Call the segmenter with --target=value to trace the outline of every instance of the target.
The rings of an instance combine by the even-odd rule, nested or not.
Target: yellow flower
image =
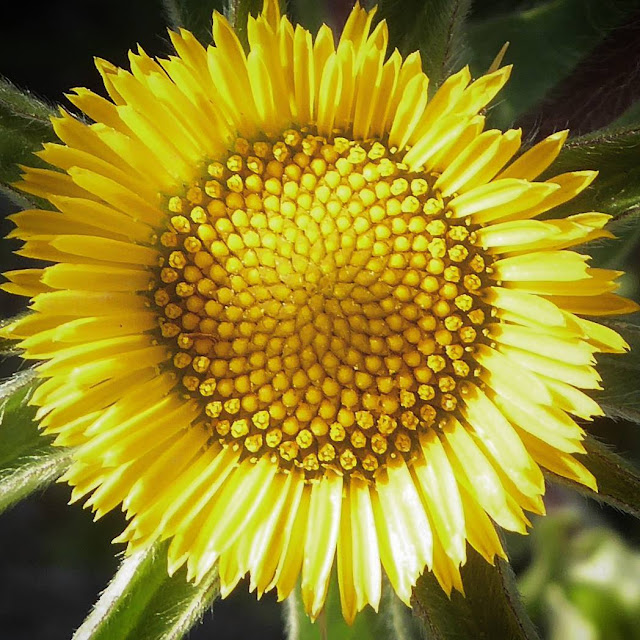
[[[585,189],[596,175],[588,170],[535,182],[557,156],[567,132],[556,133],[513,160],[520,147],[520,130],[484,130],[483,110],[509,78],[509,66],[472,81],[467,67],[446,80],[430,100],[419,54],[387,56],[387,26],[381,21],[370,34],[374,14],[356,5],[337,44],[326,25],[315,36],[281,16],[274,0],[267,0],[261,17],[248,19],[249,54],[223,16],[213,15],[214,46],[204,49],[187,30],[170,34],[178,55],[157,62],[141,51],[130,55],[131,73],[97,60],[111,102],[82,88],[69,97],[95,124],[62,113],[53,125],[63,144],[48,144],[38,155],[56,169],[25,168],[22,190],[49,200],[56,211],[25,211],[13,216],[23,255],[56,264],[8,273],[7,290],[32,298],[32,314],[9,328],[43,379],[33,398],[43,430],[74,450],[74,462],[65,478],[99,517],[121,504],[130,524],[119,539],[131,551],[169,537],[169,572],[187,564],[190,578],[200,580],[217,561],[224,595],[247,573],[258,595],[273,588],[286,598],[300,576],[305,608],[313,618],[321,611],[335,558],[345,619],[350,620],[367,604],[378,608],[383,570],[400,598],[407,603],[419,574],[432,569],[445,591],[462,590],[459,568],[465,562],[467,541],[490,562],[504,553],[493,524],[524,534],[530,524],[524,512],[544,513],[542,467],[596,489],[594,478],[578,460],[584,430],[573,420],[601,414],[598,404],[581,390],[600,386],[593,353],[625,351],[626,344],[614,331],[582,317],[632,312],[637,305],[612,293],[619,272],[590,268],[587,257],[568,248],[610,234],[602,229],[610,216],[591,212],[560,219],[533,220]]]

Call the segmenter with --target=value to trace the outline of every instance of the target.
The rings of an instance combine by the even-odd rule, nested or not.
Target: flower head
[[[43,431],[56,435],[56,444],[74,447],[74,464],[64,477],[98,517],[121,504],[130,522],[120,539],[131,551],[169,537],[169,572],[187,564],[190,577],[199,581],[218,561],[223,593],[228,593],[246,573],[258,595],[274,587],[285,598],[301,575],[304,605],[313,618],[321,611],[336,556],[343,611],[349,621],[367,604],[378,607],[383,569],[398,595],[407,603],[418,575],[432,569],[445,591],[462,590],[459,568],[465,561],[467,541],[489,561],[504,553],[493,524],[524,534],[530,524],[524,512],[544,513],[542,467],[595,488],[595,479],[579,461],[583,432],[574,419],[601,414],[600,407],[581,390],[599,388],[593,353],[624,351],[626,344],[615,332],[586,318],[635,310],[635,304],[612,293],[618,273],[588,267],[588,257],[569,248],[604,235],[608,215],[590,212],[563,219],[534,220],[586,188],[596,174],[578,171],[535,182],[557,156],[567,132],[556,133],[519,156],[520,130],[484,130],[483,110],[509,78],[509,66],[472,81],[467,67],[446,80],[430,99],[419,55],[388,54],[385,22],[371,29],[374,12],[355,7],[337,44],[326,25],[315,36],[279,15],[277,3],[267,0],[263,14],[248,21],[248,54],[223,16],[213,15],[213,45],[205,50],[188,31],[170,34],[178,55],[157,62],[141,51],[130,56],[131,72],[97,61],[111,101],[80,88],[69,99],[95,122],[88,125],[63,111],[53,125],[63,144],[47,144],[39,154],[54,170],[25,168],[22,190],[48,199],[56,211],[28,210],[13,216],[24,255],[56,264],[9,273],[5,289],[31,297],[35,313],[9,327],[44,380],[33,397]]]

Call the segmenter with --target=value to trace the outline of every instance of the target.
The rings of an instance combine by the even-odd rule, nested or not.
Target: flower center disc
[[[252,142],[238,138],[226,161],[209,164],[206,178],[168,201],[171,226],[159,239],[164,258],[153,299],[160,309],[160,331],[174,352],[173,362],[186,392],[203,403],[203,417],[214,438],[256,459],[269,452],[283,469],[300,467],[310,479],[329,468],[370,478],[396,456],[411,460],[419,450],[418,436],[456,408],[462,381],[474,373],[470,352],[489,311],[478,295],[486,285],[486,259],[474,244],[473,228],[446,215],[446,202],[432,188],[437,175],[409,172],[396,153],[379,141],[354,142],[341,137],[326,139],[304,129],[285,131],[280,140]]]

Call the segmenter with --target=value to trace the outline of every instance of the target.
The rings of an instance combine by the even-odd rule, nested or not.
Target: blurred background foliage
[[[510,83],[488,114],[493,127],[522,126],[528,143],[566,127],[576,136],[605,128],[640,127],[640,0],[479,0],[469,8],[466,49],[445,59],[441,70],[426,68],[435,78],[468,62],[476,76],[486,70],[506,40],[511,42],[504,61],[515,65]],[[529,613],[545,638],[552,640],[634,640],[640,636],[640,526],[637,520],[604,506],[597,505],[555,486],[547,496],[548,517],[535,520],[532,536],[507,538],[513,564]],[[122,516],[113,512],[97,523],[78,505],[67,507],[69,488],[56,485],[12,508],[0,522],[0,636],[16,640],[63,640],[78,626],[120,563],[110,540],[123,529]],[[4,15],[0,43],[0,74],[50,104],[59,103],[70,109],[62,94],[77,85],[103,93],[92,59],[95,55],[126,67],[128,50],[140,44],[150,55],[166,55],[171,51],[165,24],[191,2],[152,0],[73,1],[43,4]],[[226,601],[218,601],[189,638],[229,640],[251,637],[274,640],[285,636],[281,611],[270,594],[259,603],[241,585]],[[618,227],[623,239],[599,244],[592,252],[598,265],[627,269],[622,293],[639,299],[638,208],[635,204]],[[446,3],[436,0],[382,0],[381,15],[393,21],[391,31],[405,54],[420,45],[421,34],[415,26]],[[340,30],[351,6],[349,0],[290,0],[290,13],[314,31],[323,21]],[[640,463],[640,433],[638,426],[624,420],[601,419],[590,426],[590,433],[614,444],[618,452]],[[17,141],[1,135],[8,125],[0,110],[0,150],[22,162],[33,162]],[[4,241],[0,246],[0,268],[19,268],[27,262],[10,253],[17,245]],[[622,153],[628,166],[635,154],[640,172],[640,135],[625,150],[612,146],[612,161]],[[0,307],[5,317],[23,310],[23,301],[0,292]],[[8,200],[0,200],[0,234],[5,235],[12,226],[3,218],[18,208]],[[21,365],[10,353],[0,357],[0,377],[5,377]],[[605,183],[617,194],[640,182],[640,174],[632,182],[616,174],[618,182]],[[461,0],[452,4],[463,13],[468,4]],[[638,379],[629,371],[631,386],[637,389]],[[41,135],[36,123],[26,134]]]

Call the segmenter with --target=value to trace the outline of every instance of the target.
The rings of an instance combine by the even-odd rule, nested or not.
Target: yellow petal
[[[439,189],[444,197],[449,196],[457,192],[465,192],[488,182],[497,174],[500,169],[517,150],[520,144],[521,130],[510,130],[504,133],[494,130],[490,130],[481,134],[448,166],[435,183],[434,189]]]
[[[526,533],[526,523],[521,512],[515,511],[508,501],[508,497],[495,471],[464,426],[455,419],[451,419],[443,429],[445,449],[457,476],[468,491],[483,509],[501,526],[509,530]]]
[[[354,543],[352,549],[352,555],[354,586],[358,611],[369,603],[377,612],[381,596],[381,566],[378,539],[375,523],[370,489],[368,484],[355,478],[350,481],[349,500],[349,513],[351,520],[351,527]]]
[[[534,372],[556,379],[567,382],[579,388],[598,389],[601,378],[593,367],[582,365],[573,365],[514,347],[502,345],[498,349],[516,366],[520,365]]]
[[[532,207],[513,217],[524,218],[531,218],[539,215],[570,200],[580,193],[590,185],[597,175],[596,171],[579,171],[562,174],[546,181],[549,184],[553,184],[557,185],[561,188],[553,192],[539,204]]]
[[[520,316],[524,317],[530,315],[537,319],[541,325],[564,326],[566,322],[562,313],[553,302],[540,297],[513,289],[509,289],[493,286],[488,288],[485,294],[485,298],[486,302],[500,309],[510,311]]]
[[[111,316],[121,314],[124,308],[129,313],[136,313],[145,310],[146,306],[144,298],[134,293],[103,291],[60,290],[43,293],[35,297],[31,306],[36,311],[49,316]]]
[[[135,175],[128,167],[121,162],[116,162],[112,159],[113,153],[105,144],[101,142],[99,136],[94,136],[101,146],[94,154],[62,145],[46,143],[43,150],[35,154],[41,159],[66,171],[73,167],[78,167],[97,173],[113,180],[147,200],[154,202],[157,198],[157,191],[154,185],[150,185],[147,180]]]
[[[584,419],[589,420],[594,416],[602,416],[604,413],[596,401],[591,398],[581,391],[564,382],[543,376],[539,376],[541,380],[549,390],[552,395],[554,403],[561,409]]]
[[[590,344],[599,351],[610,353],[624,353],[630,349],[626,341],[613,329],[591,321],[580,318],[575,319],[583,329],[588,337]]]
[[[395,50],[383,66],[382,75],[377,93],[372,119],[371,130],[370,134],[374,137],[383,135],[390,127],[390,122],[395,112],[392,108],[394,95],[397,89],[402,62],[402,58],[398,51]]]
[[[510,281],[572,281],[587,277],[587,257],[578,253],[566,251],[550,251],[524,254],[501,259],[492,264],[492,279]]]
[[[178,474],[199,455],[200,449],[205,443],[208,435],[204,429],[195,428],[181,431],[172,446],[163,447],[160,456],[156,450],[156,460],[132,486],[123,502],[123,510],[137,512],[142,504],[147,503],[154,494],[161,494],[170,488],[172,483]]]
[[[384,57],[384,51],[376,48],[370,48],[363,60],[361,74],[356,85],[356,99],[353,120],[353,134],[356,139],[367,139],[371,128],[377,95],[382,77]]]
[[[594,491],[597,491],[597,482],[594,476],[586,467],[570,454],[559,452],[555,449],[544,442],[524,432],[522,436],[527,448],[538,463],[550,471],[558,475],[575,481],[586,486]]]
[[[483,108],[493,99],[506,83],[510,76],[512,69],[512,65],[508,65],[491,73],[487,73],[476,80],[466,89],[462,97],[456,106],[456,111],[476,113]]]
[[[406,145],[414,130],[421,118],[427,103],[428,78],[423,74],[419,74],[414,76],[407,84],[395,114],[389,135],[389,144],[396,147],[402,148]]]
[[[15,270],[2,273],[9,281],[0,285],[0,288],[9,293],[31,297],[37,296],[52,291],[51,287],[43,282],[42,279],[44,273],[44,269],[23,269],[19,270]]]
[[[250,519],[269,488],[276,470],[267,458],[263,458],[256,464],[247,459],[228,477],[196,539],[191,550],[194,557],[199,559],[195,565],[189,567],[191,575],[198,581],[207,573],[219,555],[230,547],[241,533],[245,525]]]
[[[304,489],[301,493],[300,501],[296,511],[293,505],[283,530],[283,536],[282,549],[277,568],[272,583],[267,587],[267,591],[276,585],[279,602],[290,595],[296,584],[302,567],[305,547],[301,542],[305,538],[309,511],[311,489],[308,485],[303,485]]]
[[[535,249],[536,243],[559,233],[558,229],[552,225],[543,222],[532,220],[525,221],[515,221],[499,223],[479,229],[477,235],[482,245],[485,249],[496,248],[502,252],[510,251],[511,247],[526,244],[533,244]]]
[[[116,106],[111,102],[103,97],[85,88],[73,88],[73,94],[65,94],[69,101],[75,106],[96,122],[100,122],[122,133],[126,133],[129,130],[119,118]],[[52,123],[57,135],[66,142],[68,142],[61,128],[62,122],[66,122],[66,118],[54,119]],[[70,116],[67,120],[73,120]]]
[[[353,624],[358,608],[357,598],[354,584],[353,565],[353,549],[359,541],[353,539],[351,527],[349,491],[349,487],[347,485],[340,523],[340,530],[337,545],[337,570],[341,607],[344,619],[349,625]]]
[[[584,436],[582,429],[565,413],[560,409],[543,405],[537,405],[528,401],[516,403],[497,392],[491,395],[493,401],[506,417],[518,428],[518,432],[523,430],[543,440],[551,446],[568,453],[583,451],[580,442]]]
[[[543,183],[530,183],[526,181],[508,178],[500,180],[494,180],[484,185],[479,186],[453,198],[448,202],[448,207],[456,218],[473,216],[473,222],[486,223],[499,218],[505,218],[510,216],[519,217],[517,213],[523,211],[547,198],[550,194],[559,189],[558,185]]]
[[[424,457],[423,461],[414,463],[411,469],[422,495],[435,531],[441,541],[444,551],[457,566],[466,560],[466,541],[464,516],[456,477],[440,440],[434,431],[429,431],[420,437],[420,443]],[[434,562],[436,556],[434,551]]]
[[[474,497],[461,485],[460,492],[466,525],[467,537],[470,545],[487,560],[490,564],[494,565],[494,559],[496,555],[505,559],[507,558],[494,525]]]
[[[313,54],[313,48],[311,34],[297,24],[294,34],[294,80],[295,100],[297,108],[296,114],[298,122],[303,125],[311,124],[314,117],[315,91],[315,70]]]
[[[510,178],[516,178],[528,180],[533,180],[541,174],[544,170],[548,168],[558,155],[568,135],[568,129],[554,133],[546,138],[521,155],[502,172],[497,179]]]
[[[304,542],[304,554],[301,587],[305,609],[314,621],[323,607],[327,591],[330,574],[334,559],[339,532],[342,507],[342,491],[343,481],[342,476],[328,473],[312,486],[309,510],[309,515]]]
[[[555,337],[544,332],[544,330],[539,330],[507,323],[487,324],[488,335],[494,340],[502,344],[517,347],[523,350],[539,354],[548,358],[559,360],[575,365],[592,365],[596,363],[593,355],[595,348],[590,346],[584,341],[577,339],[571,339]]]
[[[561,308],[572,313],[591,316],[621,315],[638,311],[640,307],[636,302],[611,293],[600,293],[602,294],[592,296],[568,295],[554,295],[553,302]]]
[[[81,198],[91,197],[90,193],[72,180],[70,176],[65,173],[43,169],[30,168],[21,166],[20,168],[24,170],[21,181],[14,184],[15,187],[25,192],[48,200],[52,196],[61,196]]]
[[[60,263],[46,269],[42,277],[43,283],[55,289],[71,289],[92,291],[121,292],[147,290],[152,277],[150,272],[145,270],[105,265],[70,264]]]
[[[68,170],[75,183],[119,210],[130,215],[135,220],[139,220],[154,225],[158,225],[166,219],[166,215],[152,204],[142,199],[141,197],[110,179],[87,170],[74,167]]]
[[[117,240],[83,235],[73,235],[69,234],[59,236],[51,241],[50,245],[59,250],[80,256],[87,257],[118,263],[126,263],[138,265],[155,266],[159,265],[160,255],[156,249]]]
[[[544,493],[544,479],[539,469],[529,455],[511,424],[487,396],[475,385],[468,384],[461,392],[464,400],[464,405],[461,409],[462,414],[477,435],[484,448],[523,494],[530,496],[540,495]]]
[[[290,532],[302,495],[304,483],[299,474],[294,473],[287,476],[287,482],[282,492],[281,502],[274,506],[272,514],[267,518],[248,554],[248,565],[251,572],[250,590],[257,589],[258,597],[260,597],[273,581],[281,556],[286,552],[286,548],[291,542],[287,536]],[[272,504],[265,503],[264,508],[271,511]]]
[[[460,572],[459,565],[454,561],[445,553],[442,542],[439,535],[434,535],[434,559],[432,571],[445,593],[450,597],[451,593],[454,588],[464,595],[464,589]]]
[[[236,466],[239,452],[235,452],[230,448],[225,448],[209,457],[203,471],[188,487],[178,500],[171,504],[158,523],[157,530],[164,538],[174,536],[168,549],[168,564],[170,576],[183,565],[196,538],[209,515],[213,502],[229,476]],[[189,558],[194,565],[198,557],[193,555]]]
[[[332,53],[326,63],[323,72],[319,89],[317,125],[319,134],[324,135],[329,135],[334,126],[338,105],[342,96],[342,72],[336,54]]]
[[[404,461],[400,461],[397,466],[388,467],[387,478],[379,478],[376,483],[377,491],[373,493],[374,514],[379,537],[381,562],[391,583],[401,600],[408,604],[413,586],[426,565],[431,567],[433,554],[431,528],[419,495]]]
[[[535,402],[550,405],[552,401],[551,395],[544,385],[538,379],[536,375],[525,368],[519,367],[514,367],[512,362],[502,353],[484,345],[478,345],[474,354],[476,360],[487,372],[480,377],[491,387],[516,402],[522,397],[531,399]]]
[[[423,137],[429,137],[429,131],[435,128],[440,128],[434,126],[438,121],[442,121],[444,117],[455,111],[455,115],[460,116],[456,109],[458,103],[471,79],[471,74],[467,65],[458,72],[448,77],[441,85],[436,93],[430,101],[422,119],[415,138],[412,142],[415,147],[420,145]],[[408,153],[404,160],[407,164],[411,164]]]

